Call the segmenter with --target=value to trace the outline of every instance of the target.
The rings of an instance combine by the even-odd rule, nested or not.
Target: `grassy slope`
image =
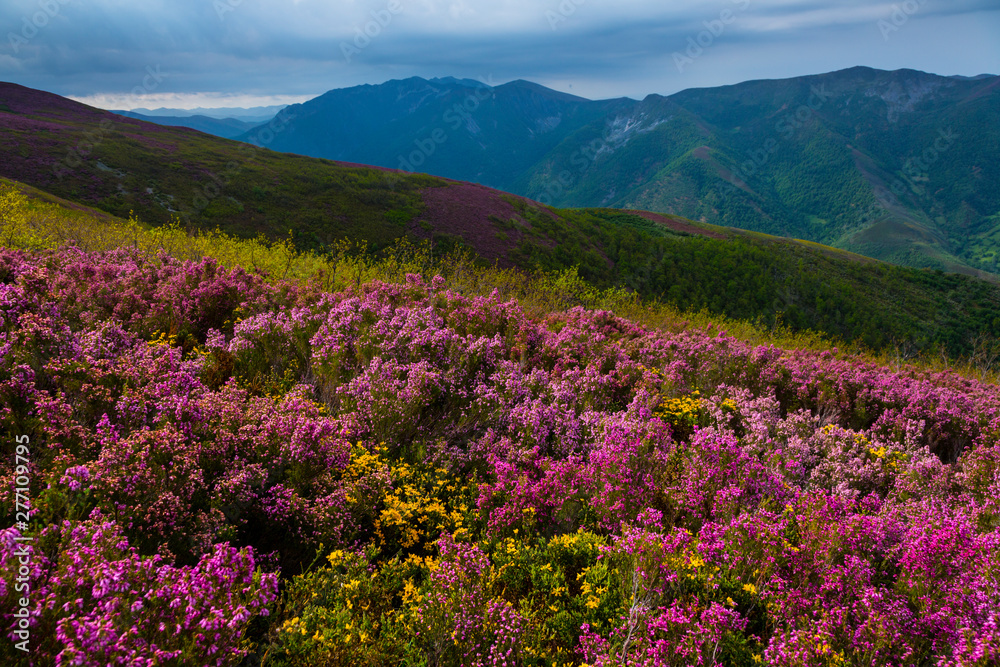
[[[480,186],[265,151],[247,151],[245,145],[180,128],[165,128],[118,117],[53,96],[10,85],[0,86],[0,175],[16,177],[59,196],[123,217],[132,209],[144,220],[156,224],[168,221],[176,208],[190,229],[219,229],[242,236],[287,237],[290,229],[298,249],[326,250],[339,240],[364,241],[377,251],[402,238],[431,239],[437,254],[462,244],[484,258],[514,267],[559,270],[579,265],[580,275],[596,287],[628,286],[647,298],[660,298],[686,309],[706,309],[730,317],[774,322],[778,317],[795,329],[814,329],[880,349],[902,340],[922,350],[943,344],[953,353],[967,352],[970,335],[1000,328],[1000,289],[995,284],[964,277],[884,265],[815,245],[696,223],[677,218],[604,209],[555,210]],[[65,161],[70,146],[89,151],[89,159]]]
[[[405,233],[405,226],[421,209],[420,189],[443,185],[441,180],[419,175],[397,175],[381,170],[347,166],[323,160],[279,154],[183,128],[159,126],[97,110],[55,96],[4,83],[0,87],[0,174],[122,217],[133,211],[144,220],[162,224],[177,216],[192,228],[219,228],[236,234],[284,236],[293,228],[299,242],[314,249],[343,237],[367,238],[376,246],[384,246]]]

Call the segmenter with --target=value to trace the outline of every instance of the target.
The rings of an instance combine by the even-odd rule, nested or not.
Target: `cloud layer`
[[[117,107],[194,106],[242,106],[311,97],[329,89],[410,76],[454,76],[502,81],[523,78],[592,98],[672,93],[681,89],[817,73],[859,65],[888,69],[908,67],[943,74],[1000,73],[1000,5],[994,0],[906,0],[899,2],[784,0],[504,0],[149,0],[139,3],[122,0],[6,0],[0,7],[0,78]],[[160,73],[150,86],[149,71]]]

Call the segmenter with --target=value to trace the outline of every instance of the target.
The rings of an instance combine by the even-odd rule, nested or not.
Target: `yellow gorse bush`
[[[470,485],[459,484],[445,469],[416,466],[406,463],[398,463],[391,467],[392,488],[382,499],[383,507],[375,523],[376,534],[383,549],[402,548],[409,551],[427,551],[444,531],[459,537],[467,530],[466,521],[473,507]]]
[[[696,425],[700,424],[705,416],[705,404],[698,390],[694,390],[691,394],[675,398],[667,398],[653,411],[653,415],[672,425],[675,429],[675,433],[680,437]]]

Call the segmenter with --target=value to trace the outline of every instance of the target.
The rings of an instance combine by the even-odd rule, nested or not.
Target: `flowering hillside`
[[[997,385],[905,367],[897,373],[837,352],[790,351],[746,343],[716,330],[662,333],[599,311],[577,308],[532,319],[513,300],[460,294],[444,278],[410,275],[402,285],[368,281],[335,293],[222,267],[210,259],[186,262],[124,250],[96,253],[67,249],[38,252],[0,251],[0,423],[4,463],[0,495],[5,517],[30,504],[30,522],[0,531],[3,663],[49,665],[728,665],[993,665],[1000,661],[1000,397]]]

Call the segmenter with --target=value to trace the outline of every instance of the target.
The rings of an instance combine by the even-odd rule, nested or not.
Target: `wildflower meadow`
[[[30,500],[30,522],[0,529],[0,586],[3,665],[369,665],[556,666],[570,665],[981,666],[1000,664],[1000,393],[996,384],[954,372],[904,364],[891,368],[845,350],[793,349],[744,339],[710,325],[671,332],[583,306],[532,313],[498,291],[475,293],[450,278],[412,273],[396,283],[370,279],[333,287],[318,280],[277,280],[208,258],[182,260],[129,248],[93,252],[66,246],[55,250],[0,250],[0,427],[3,455],[0,501],[6,517]],[[14,467],[18,437],[27,439],[22,470]],[[27,478],[26,498],[14,490]]]

